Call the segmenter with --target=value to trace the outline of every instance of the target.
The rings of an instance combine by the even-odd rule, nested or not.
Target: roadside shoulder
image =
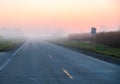
[[[118,58],[114,57],[101,54],[93,52],[91,52],[87,50],[79,48],[76,48],[68,46],[58,44],[54,44],[57,45],[67,48],[71,50],[76,51],[80,53],[85,54],[92,57],[105,61],[116,65],[120,66],[120,58]]]

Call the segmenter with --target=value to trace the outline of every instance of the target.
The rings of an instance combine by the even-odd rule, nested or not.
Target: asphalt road
[[[120,84],[120,66],[119,66],[112,64],[106,62],[89,56],[79,53],[76,52],[62,47],[58,46],[42,41],[26,41],[20,48],[6,55],[6,57],[4,57],[5,60],[1,62],[0,63],[0,84]]]

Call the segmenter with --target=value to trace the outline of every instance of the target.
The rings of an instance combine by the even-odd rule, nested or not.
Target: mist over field
[[[0,84],[120,84],[120,0],[0,0]]]
[[[35,38],[39,37],[42,38],[53,38],[62,37],[72,33],[88,33],[92,30],[91,29],[92,26],[97,28],[97,32],[103,31],[107,32],[108,31],[113,31],[118,30],[118,26],[120,26],[120,9],[119,11],[120,5],[119,6],[120,1],[118,0],[19,0],[21,1],[15,0],[1,0],[0,3],[0,27],[1,33],[0,35],[3,34],[7,37],[19,37],[20,33],[22,33],[21,35],[26,36],[24,37]]]

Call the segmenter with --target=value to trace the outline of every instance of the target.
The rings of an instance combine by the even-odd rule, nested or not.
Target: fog
[[[50,39],[63,38],[67,36],[68,34],[68,32],[67,32],[61,28],[50,29],[48,28],[44,29],[46,28],[40,29],[30,29],[22,28],[24,29],[20,28],[0,28],[0,37],[6,39],[17,39],[15,38],[20,39],[18,38],[27,39]]]

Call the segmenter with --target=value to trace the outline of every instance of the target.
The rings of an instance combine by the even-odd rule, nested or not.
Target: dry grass
[[[108,45],[114,47],[119,47],[120,49],[120,31],[115,31],[113,32],[103,32],[96,34],[95,41],[96,42],[101,44]]]
[[[107,45],[113,47],[115,47],[120,48],[120,31],[114,31],[112,32],[101,32],[96,34],[94,40],[95,42],[100,44]],[[91,34],[73,34],[69,35],[69,40],[82,41],[86,41],[90,42],[92,38]]]

